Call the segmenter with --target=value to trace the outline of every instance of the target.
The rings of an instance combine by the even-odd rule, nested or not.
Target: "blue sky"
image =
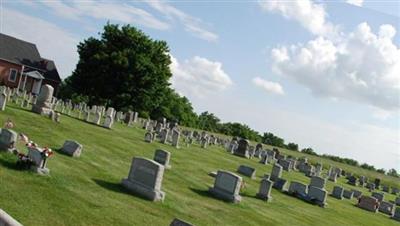
[[[386,169],[393,168],[400,170],[400,38],[400,3],[396,1],[308,1],[171,1],[167,2],[151,1],[18,1],[0,0],[2,4],[1,17],[1,32],[35,43],[44,57],[54,59],[63,77],[68,76],[74,68],[78,58],[76,44],[91,36],[97,36],[106,22],[134,25],[156,39],[167,40],[174,60],[170,67],[174,75],[170,82],[177,91],[190,99],[197,112],[208,111],[213,112],[224,121],[234,121],[243,122],[261,132],[269,131],[303,147],[312,147],[318,152],[348,157]]]

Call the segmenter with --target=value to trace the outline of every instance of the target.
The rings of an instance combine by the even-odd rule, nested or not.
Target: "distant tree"
[[[366,164],[368,163],[364,163],[359,166],[364,169],[376,171],[375,167],[372,165]]]
[[[295,151],[298,151],[298,144],[292,143],[288,143],[287,145],[287,149]]]
[[[385,169],[381,168],[382,169],[377,169],[376,172],[383,174],[387,173],[385,171]]]
[[[110,105],[119,110],[134,110],[146,115],[156,112],[156,108],[162,107],[161,103],[164,95],[168,94],[169,80],[172,75],[169,68],[171,61],[168,53],[169,49],[166,42],[154,40],[149,37],[139,30],[129,25],[125,25],[121,27],[119,25],[107,24],[101,34],[99,39],[91,37],[78,44],[79,61],[71,77],[67,78],[62,86],[61,97],[70,99],[73,93],[78,93],[83,96],[87,96],[90,105]]]
[[[395,177],[400,177],[400,176],[394,168],[393,168],[389,170],[388,169],[387,175]]]
[[[235,136],[251,140],[259,142],[261,141],[261,137],[257,131],[251,129],[248,125],[238,123],[234,123],[228,122],[230,123],[224,123],[219,125],[219,129],[218,131],[224,134],[228,135]]]
[[[201,113],[198,118],[198,126],[200,129],[209,131],[213,132],[217,132],[218,130],[218,124],[220,123],[220,119],[213,114],[214,113],[210,113],[207,111],[202,113]]]
[[[274,135],[273,133],[265,132],[262,137],[262,140],[264,144],[266,144],[279,147],[285,147],[284,140],[284,139]]]
[[[313,149],[309,147],[310,148],[305,148],[300,151],[303,153],[304,153],[312,155],[318,156],[318,155]]]

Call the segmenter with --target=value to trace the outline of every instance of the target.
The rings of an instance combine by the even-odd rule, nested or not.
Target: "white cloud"
[[[78,40],[74,35],[47,21],[18,12],[8,8],[3,8],[3,19],[2,24],[4,33],[11,36],[36,44],[41,56],[55,61],[56,66],[61,77],[69,76],[74,68],[78,60],[78,55],[76,51]],[[27,26],[27,24],[34,24],[34,26]]]
[[[116,4],[111,2],[103,1],[90,1],[92,0],[82,1],[77,0],[71,1],[54,0],[52,1],[41,1],[42,4],[51,9],[54,14],[65,18],[79,21],[86,17],[90,17],[96,19],[102,19],[113,20],[125,23],[129,23],[160,30],[165,30],[169,28],[168,24],[155,18],[153,15],[142,9],[132,6],[131,4],[121,3]]]
[[[222,63],[215,61],[211,61],[205,58],[197,56],[183,62],[184,63],[179,63],[177,59],[171,56],[172,62],[170,66],[171,71],[173,74],[171,81],[174,88],[180,93],[187,96],[192,97],[203,97],[209,94],[213,94],[224,90],[231,86],[233,83],[228,75],[223,71],[222,67]]]
[[[278,83],[265,80],[259,77],[256,77],[252,79],[253,84],[258,87],[259,87],[268,93],[270,93],[280,95],[284,95],[284,92],[282,86]]]
[[[218,40],[218,35],[205,29],[203,22],[199,19],[187,14],[180,10],[174,7],[166,2],[160,1],[146,1],[150,6],[164,15],[171,20],[178,19],[184,26],[186,31],[194,35],[195,36],[204,40],[213,42]]]
[[[330,23],[326,19],[327,14],[322,4],[317,4],[309,0],[300,0],[286,1],[273,0],[269,1],[259,1],[261,8],[266,11],[275,13],[279,13],[288,19],[294,20],[300,23],[301,25],[312,33],[318,35],[325,35],[323,36],[335,35],[337,28]]]
[[[355,31],[343,36],[339,39],[333,40],[326,38],[320,36],[304,44],[285,46],[275,48],[271,51],[272,65],[274,71],[292,78],[301,84],[307,87],[317,96],[322,96],[359,102],[387,110],[400,110],[400,48],[393,43],[393,38],[396,32],[395,28],[390,25],[382,25],[379,30],[378,35],[374,34],[367,23],[360,23]]]
[[[346,0],[346,3],[357,6],[362,7],[364,0]]]

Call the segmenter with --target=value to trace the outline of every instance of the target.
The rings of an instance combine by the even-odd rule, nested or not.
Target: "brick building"
[[[4,34],[0,33],[0,85],[3,85],[21,90],[25,90],[29,93],[38,94],[42,85],[47,84],[51,85],[54,89],[56,95],[58,91],[61,80],[57,70],[55,64],[52,60],[45,59],[41,57],[35,44],[24,41]]]

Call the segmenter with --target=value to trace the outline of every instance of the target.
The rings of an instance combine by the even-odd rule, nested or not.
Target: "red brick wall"
[[[0,83],[1,85],[5,85],[9,87],[13,87],[13,88],[18,86],[19,79],[20,77],[20,73],[22,69],[22,66],[17,64],[10,63],[6,61],[4,61],[0,59]],[[16,82],[9,81],[10,68],[11,69],[15,69],[18,71],[16,80],[14,81]]]

